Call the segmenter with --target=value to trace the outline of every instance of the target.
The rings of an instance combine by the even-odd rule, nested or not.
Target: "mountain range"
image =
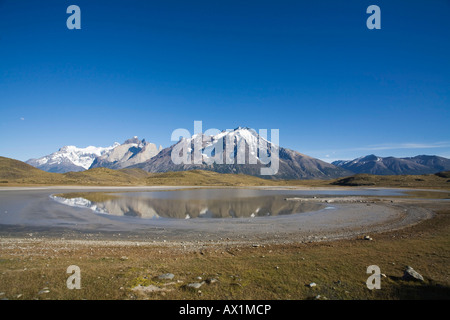
[[[119,145],[95,158],[90,167],[91,168],[105,167],[112,169],[123,169],[146,161],[157,155],[162,150],[162,146],[156,147],[156,145],[145,141],[145,139],[139,140],[137,136],[136,136],[131,139],[126,140],[123,144]]]
[[[109,147],[97,147],[91,146],[84,148],[79,148],[75,146],[64,146],[57,151],[49,155],[47,155],[37,159],[31,159],[25,162],[44,171],[56,173],[75,172],[83,171],[89,169],[96,158],[101,156],[109,152],[120,145],[118,142]]]
[[[206,170],[222,173],[230,173],[250,175],[273,179],[331,179],[349,176],[358,173],[367,173],[379,175],[416,174],[427,174],[441,171],[450,170],[450,160],[442,157],[434,156],[418,156],[410,158],[379,157],[371,155],[351,160],[341,160],[329,163],[323,161],[284,147],[277,146],[278,156],[272,153],[274,145],[262,137],[252,129],[239,127],[233,130],[223,131],[215,135],[195,135],[189,138],[183,138],[171,146],[164,149],[160,145],[158,149],[155,144],[134,137],[121,144],[115,143],[109,147],[96,147],[78,148],[74,146],[67,146],[52,154],[36,159],[30,159],[26,163],[48,172],[65,173],[71,171],[82,171],[92,168],[98,168],[102,167],[112,169],[137,168],[153,173],[158,173],[171,171]],[[264,159],[277,158],[278,162],[278,172],[274,175],[261,176],[261,168],[270,167]],[[187,150],[185,156],[188,163],[174,163],[172,159],[172,153]],[[199,155],[201,160],[194,163],[195,146],[196,141],[200,141]],[[222,155],[222,164],[217,164],[218,156],[214,152],[221,149],[225,151]],[[246,154],[242,162],[238,162],[238,152],[244,150]],[[258,150],[261,141],[267,144],[267,150]],[[234,144],[228,149],[225,145],[225,140]],[[234,161],[227,161],[228,157]]]
[[[25,162],[44,171],[56,173],[77,172],[86,170],[91,168],[104,167],[112,169],[121,169],[148,160],[162,150],[162,145],[158,149],[155,144],[146,142],[145,139],[141,140],[136,136],[127,140],[122,144],[115,142],[111,147],[97,147],[91,146],[84,148],[79,148],[75,146],[65,146],[61,148],[56,152],[37,159],[31,159]]]
[[[180,145],[186,144],[189,149],[194,149],[194,141],[195,137],[180,140],[176,144],[164,149],[154,157],[144,162],[132,166],[129,168],[139,168],[149,172],[160,172],[193,170],[197,169],[204,170],[209,170],[221,173],[230,173],[260,176],[264,178],[287,179],[329,179],[351,175],[350,171],[320,160],[283,147],[279,147],[278,157],[279,167],[278,171],[275,175],[261,176],[261,168],[270,166],[264,164],[263,155],[258,149],[258,145],[263,138],[253,130],[239,127],[231,131],[223,131],[217,135],[209,136],[202,136],[202,146],[201,150],[202,158],[202,163],[198,164],[193,164],[193,153],[190,154],[191,164],[175,164],[171,158],[172,152],[181,148]],[[233,163],[226,162],[226,152],[223,153],[222,164],[212,163],[208,163],[209,158],[214,156],[210,150],[214,150],[218,143],[224,143],[221,150],[226,150],[225,141],[232,141]],[[245,164],[238,164],[238,158],[237,154],[241,144],[245,151]],[[267,144],[267,157],[275,157],[275,155],[271,154],[272,144],[264,139]],[[250,154],[255,157],[256,163],[251,165]]]
[[[362,173],[378,175],[412,175],[433,174],[438,172],[450,170],[450,159],[438,156],[420,155],[413,157],[400,158],[390,157],[379,157],[373,154],[352,160],[345,161],[345,160],[334,161],[333,164],[357,174]]]

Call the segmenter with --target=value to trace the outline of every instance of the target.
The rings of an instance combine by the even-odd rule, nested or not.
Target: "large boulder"
[[[410,266],[406,266],[406,268],[404,271],[403,280],[424,281],[424,278],[416,271],[411,267]]]

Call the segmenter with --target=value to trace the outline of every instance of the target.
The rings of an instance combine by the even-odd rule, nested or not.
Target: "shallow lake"
[[[315,211],[328,207],[324,204],[312,202],[289,201],[285,198],[300,197],[308,198],[359,196],[393,196],[402,194],[401,190],[381,189],[335,190],[278,190],[244,189],[236,188],[234,189],[197,189],[166,191],[136,192],[118,192],[110,193],[102,192],[60,195],[54,199],[69,206],[86,207],[92,209],[94,212],[116,216],[121,216],[141,218],[159,218],[182,219],[207,218],[248,218],[287,215]]]

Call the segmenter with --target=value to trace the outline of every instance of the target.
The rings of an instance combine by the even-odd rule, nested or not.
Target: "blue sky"
[[[136,135],[164,147],[169,146],[171,133],[177,128],[193,130],[194,120],[203,120],[203,128],[231,129],[240,126],[262,129],[280,129],[280,145],[324,160],[349,159],[373,153],[380,156],[412,156],[420,154],[434,154],[450,157],[450,38],[450,2],[446,0],[418,1],[323,1],[185,1],[104,1],[64,0],[46,1],[0,0],[0,155],[22,160],[49,154],[65,145],[88,146],[108,146]],[[370,30],[366,28],[367,6],[375,4],[381,8],[381,30]],[[68,30],[66,8],[72,3],[81,7],[81,30]]]

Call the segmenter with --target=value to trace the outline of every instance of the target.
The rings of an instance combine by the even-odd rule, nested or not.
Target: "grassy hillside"
[[[20,161],[4,157],[0,157],[0,184],[4,184],[12,182],[15,183],[31,183],[29,184],[40,183],[44,184],[51,183],[61,183],[62,177],[58,174],[46,172]]]
[[[0,185],[6,186],[15,185],[145,185],[145,179],[150,174],[139,169],[131,169],[115,170],[103,168],[96,168],[81,172],[70,172],[62,174],[56,173],[51,173],[43,171],[20,161],[4,157],[0,157]]]
[[[211,186],[290,186],[323,187],[343,186],[348,187],[358,186],[375,187],[431,188],[450,189],[450,172],[443,172],[432,175],[412,175],[382,176],[363,174],[332,180],[271,180],[243,174],[223,174],[210,171],[197,170],[159,173],[149,173],[140,169],[126,169],[116,170],[104,168],[96,168],[80,172],[70,172],[62,174],[45,172],[20,161],[0,156],[0,186],[31,185],[71,185],[104,186],[170,185]]]
[[[116,170],[105,168],[94,168],[86,171],[78,172],[70,172],[62,174],[67,184],[86,185],[145,185],[145,179],[149,174],[144,171],[139,169],[125,170]]]
[[[146,179],[146,185],[187,185],[198,186],[202,185],[207,186],[255,186],[276,185],[280,182],[260,178],[253,176],[241,174],[222,174],[211,171],[197,170],[188,171],[170,172],[153,174]]]
[[[450,181],[449,177],[450,171],[435,174],[423,175],[397,175],[387,176],[363,174],[359,174],[344,178],[337,179],[330,183],[333,185],[342,186],[357,186],[380,187],[399,187],[430,188],[444,188],[450,189]]]

